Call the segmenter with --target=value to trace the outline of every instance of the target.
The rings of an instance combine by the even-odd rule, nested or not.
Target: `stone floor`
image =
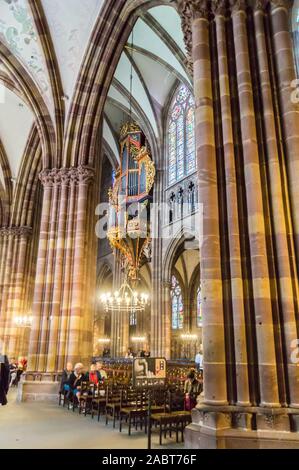
[[[121,434],[117,429],[113,430],[111,422],[107,427],[102,420],[98,424],[97,419],[91,420],[90,416],[85,417],[51,403],[16,403],[16,391],[11,391],[8,397],[9,402],[7,406],[0,408],[0,449],[77,449],[147,449],[147,440],[145,434],[141,432],[133,432],[132,436],[128,436],[126,427]],[[182,448],[183,444],[176,444],[174,440],[167,439],[162,447],[158,446],[158,436],[154,434],[152,448],[166,448],[171,449]]]

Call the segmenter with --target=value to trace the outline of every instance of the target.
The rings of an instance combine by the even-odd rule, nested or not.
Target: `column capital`
[[[39,178],[44,187],[52,187],[56,185],[66,186],[76,184],[87,184],[93,181],[95,176],[95,170],[90,167],[82,165],[77,166],[79,167],[62,168],[58,169],[57,168],[44,170],[40,173]]]
[[[193,74],[192,44],[192,28],[193,20],[199,18],[208,20],[210,11],[210,0],[177,0],[178,10],[181,17],[181,21],[184,38],[187,54],[187,59],[186,64],[189,71],[192,76]]]
[[[212,11],[213,12],[215,16],[224,16],[226,15],[228,3],[227,0],[214,0],[211,5]]]
[[[209,18],[210,8],[210,2],[207,0],[192,0],[193,14],[195,18],[200,18],[207,19]]]
[[[265,11],[266,8],[269,3],[269,0],[254,0],[253,5],[254,12],[255,11]]]
[[[272,12],[279,8],[283,8],[286,10],[292,9],[291,8],[293,4],[293,0],[270,0],[271,10]]]
[[[189,19],[198,18],[207,18],[209,17],[210,7],[210,3],[212,3],[208,0],[177,0],[178,8],[179,13],[182,17],[187,15]]]
[[[23,226],[11,226],[9,227],[4,227],[0,228],[0,236],[3,237],[11,237],[18,238],[16,237],[30,238],[32,234],[32,229],[31,227]]]
[[[230,8],[232,13],[237,13],[243,11],[245,12],[247,7],[247,3],[246,0],[229,0]]]

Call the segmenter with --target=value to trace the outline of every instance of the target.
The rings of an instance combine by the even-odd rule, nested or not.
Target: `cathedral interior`
[[[109,417],[110,395],[121,397],[118,413],[114,402],[113,426],[102,424],[103,449],[108,438],[127,448],[142,446],[148,394],[153,393],[156,409],[152,416],[155,443],[155,421],[161,425],[169,447],[177,445],[188,449],[299,448],[299,0],[0,0],[0,354],[20,371],[19,380],[7,393],[8,405],[0,408],[7,427],[16,406],[42,421],[41,404],[47,403],[63,426],[80,426],[81,418],[67,410],[78,408],[80,413]],[[100,364],[101,383],[93,383],[89,376],[73,394],[59,386],[69,363],[89,370],[91,364]],[[145,399],[144,413],[123,407],[122,401],[132,393],[137,401]],[[163,410],[151,387],[165,389]],[[181,408],[172,411],[170,394],[182,397]],[[132,421],[132,439],[117,431]],[[170,429],[182,430],[181,442],[175,442]],[[6,429],[0,424],[0,448],[11,443],[1,444]],[[198,387],[194,399],[187,386]],[[82,426],[98,426],[86,420]],[[24,438],[24,446],[35,446]]]

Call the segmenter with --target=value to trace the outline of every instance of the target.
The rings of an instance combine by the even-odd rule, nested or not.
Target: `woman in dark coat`
[[[7,404],[7,400],[6,396],[8,392],[9,386],[9,378],[10,374],[9,367],[9,362],[7,356],[0,356],[0,405],[4,406],[5,405]]]

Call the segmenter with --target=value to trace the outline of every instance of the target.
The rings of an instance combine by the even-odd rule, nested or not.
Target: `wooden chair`
[[[80,396],[78,406],[79,413],[80,415],[83,409],[84,411],[84,415],[86,416],[88,410],[90,409],[91,405],[92,396],[94,385],[88,381],[83,381],[85,382],[81,382]]]
[[[113,420],[113,428],[115,428],[116,423],[116,419],[118,419],[121,405],[121,401],[122,395],[124,389],[120,387],[114,386],[108,386],[106,392],[106,405],[105,409],[106,415],[106,426],[111,418],[112,422]]]
[[[93,420],[95,412],[96,410],[97,412],[97,416],[99,422],[100,418],[101,412],[105,413],[106,407],[106,400],[107,386],[105,386],[101,383],[98,384],[98,385],[93,388],[93,393],[91,403],[91,416]]]
[[[162,437],[166,438],[168,433],[171,438],[172,436],[172,431],[174,431],[176,436],[176,442],[179,443],[179,432],[181,432],[181,438],[183,443],[184,439],[184,430],[187,425],[192,421],[191,416],[191,412],[187,411],[175,411],[173,412],[155,413],[151,415],[151,427],[153,423],[154,424],[159,427],[159,444],[162,445]]]
[[[119,415],[120,422],[119,427],[119,431],[122,432],[122,427],[125,422],[128,426],[128,435],[131,435],[132,424],[135,425],[135,429],[137,430],[139,424],[141,431],[144,424],[145,433],[147,429],[148,399],[147,393],[143,390],[136,390],[129,388],[127,391],[126,395],[122,397],[122,400]]]

